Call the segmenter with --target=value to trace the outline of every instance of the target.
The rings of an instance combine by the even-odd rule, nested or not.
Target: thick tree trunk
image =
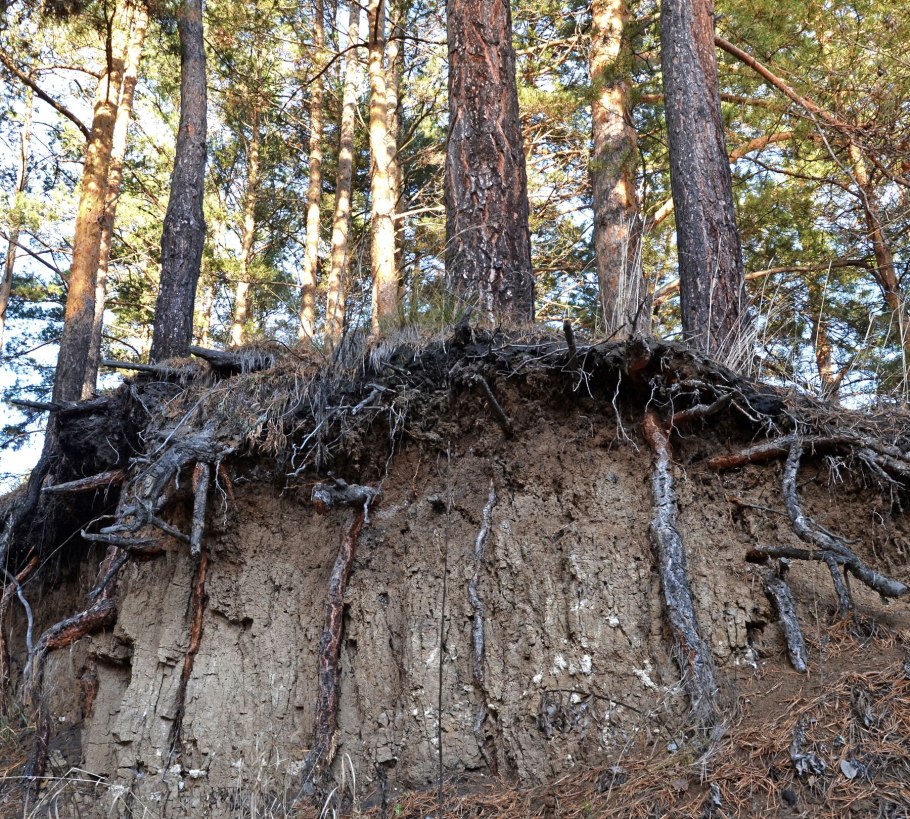
[[[514,51],[511,38],[511,14],[508,0],[447,0],[447,32],[449,63],[449,135],[446,160],[446,274],[448,290],[479,311],[488,320],[532,321],[534,310],[534,287],[531,262],[526,168],[519,120]]]
[[[315,310],[318,264],[318,253],[320,233],[320,209],[322,194],[322,142],[324,126],[324,81],[321,74],[312,82],[310,104],[309,172],[306,213],[306,231],[303,267],[301,278],[302,288],[299,337],[302,342],[311,343],[315,333]],[[325,53],[324,12],[323,0],[315,0],[314,35],[314,65],[317,71],[321,71]]]
[[[357,50],[349,50],[345,59],[343,98],[340,115],[338,159],[337,165],[330,265],[327,284],[327,294],[325,336],[327,345],[332,349],[336,348],[343,338],[345,310],[345,283],[348,266],[348,248],[351,219],[351,200],[354,159],[354,138],[357,108],[357,97],[360,79],[359,58]],[[349,4],[348,48],[360,40],[360,6],[352,0]]]
[[[16,261],[20,231],[19,219],[17,215],[10,228],[2,281],[0,281],[0,354],[2,354],[12,282]],[[31,147],[31,133],[34,95],[31,87],[26,87],[25,96],[25,109],[21,132],[16,181],[14,191],[17,199],[26,191]]]
[[[60,343],[53,395],[54,402],[75,401],[84,397],[85,374],[92,342],[95,307],[95,294],[115,125],[128,41],[130,20],[133,10],[129,5],[122,5],[114,11],[107,44],[109,58],[107,68],[102,74],[97,89],[92,126],[86,148],[80,196],[73,242],[72,262],[68,284],[63,331]]]
[[[592,107],[592,134],[593,150],[591,172],[594,218],[594,242],[601,304],[607,334],[619,338],[649,332],[651,311],[642,271],[640,249],[642,228],[635,179],[637,141],[630,110],[629,85],[631,54],[625,32],[629,16],[626,0],[595,0],[592,11],[592,39],[590,59],[590,73],[595,95]]]
[[[395,206],[393,185],[394,167],[394,150],[389,140],[387,85],[383,59],[386,50],[384,0],[370,0],[368,11],[369,37],[370,118],[369,124],[372,165],[371,188],[372,207],[371,224],[372,328],[375,334],[399,323],[399,286],[395,266]]]
[[[160,289],[156,303],[151,361],[186,355],[192,338],[193,310],[205,235],[205,225],[202,206],[206,159],[207,100],[206,91],[206,68],[202,22],[203,0],[183,0],[178,22],[181,45],[181,96],[180,119],[171,189],[162,238],[162,263]]]
[[[670,153],[671,184],[676,216],[683,331],[688,341],[707,353],[724,357],[740,352],[747,319],[741,250],[732,193],[732,180],[724,137],[714,43],[714,0],[661,0],[662,69]]]
[[[404,280],[404,220],[398,217],[404,212],[403,197],[403,167],[398,155],[401,138],[400,91],[403,68],[404,29],[403,24],[406,11],[405,3],[400,0],[393,0],[389,12],[389,24],[390,38],[386,48],[387,68],[387,96],[388,136],[393,157],[391,172],[392,199],[394,203],[395,225],[395,274],[400,288]]]
[[[247,166],[241,247],[241,264],[240,279],[236,282],[234,305],[230,337],[232,345],[241,345],[245,339],[245,330],[250,310],[250,290],[252,275],[253,248],[257,231],[256,206],[261,174],[260,163],[261,133],[259,119],[258,104],[254,104],[251,126],[252,130],[248,146]]]
[[[121,188],[129,127],[132,113],[133,100],[150,13],[144,2],[140,2],[135,9],[126,56],[119,103],[114,127],[106,202],[102,227],[91,343],[86,368],[83,395],[88,397],[95,391],[101,352],[103,321],[107,291],[107,283],[116,212]]]

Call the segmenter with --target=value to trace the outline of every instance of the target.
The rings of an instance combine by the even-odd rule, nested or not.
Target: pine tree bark
[[[370,104],[369,132],[372,163],[371,186],[372,211],[371,216],[372,332],[377,333],[397,325],[399,320],[399,285],[395,267],[395,205],[393,189],[394,151],[389,138],[387,84],[383,61],[386,49],[384,0],[371,0],[368,7]]]
[[[203,35],[203,0],[183,0],[178,19],[181,48],[181,89],[180,120],[177,138],[174,170],[162,238],[162,260],[160,288],[156,302],[154,328],[150,358],[154,362],[168,358],[186,355],[192,338],[194,302],[205,236],[205,224],[202,206],[206,159],[207,102],[206,85],[206,66]]]
[[[393,0],[389,12],[389,24],[390,38],[386,48],[387,66],[387,96],[388,136],[393,157],[391,172],[392,197],[394,205],[395,243],[395,273],[400,289],[404,280],[404,221],[399,215],[404,212],[404,184],[403,167],[399,157],[401,133],[400,90],[404,59],[404,31],[403,22],[406,11],[405,4],[402,0]]]
[[[301,300],[299,337],[302,342],[312,343],[315,332],[315,316],[322,189],[322,142],[324,126],[324,81],[321,73],[312,81],[310,104],[309,168],[306,214],[306,231],[303,266],[301,277],[302,291]],[[324,61],[325,51],[324,8],[323,0],[314,0],[315,7],[314,30],[314,67],[320,72]]]
[[[114,131],[133,7],[123,4],[115,9],[112,14],[107,43],[108,63],[99,80],[94,107],[93,121],[86,147],[63,325],[53,391],[53,402],[77,401],[83,397],[86,367],[92,342],[95,307],[95,295]]]
[[[723,129],[714,44],[714,0],[661,0],[662,71],[670,152],[671,185],[675,209],[680,277],[680,297],[684,337],[694,346],[712,355],[722,356],[738,350],[747,322],[743,266],[732,191],[732,181]]]
[[[508,0],[449,0],[447,7],[447,34],[449,65],[449,133],[446,160],[446,276],[448,290],[491,322],[501,319],[522,323],[533,320],[534,288],[531,261],[526,169],[519,121],[514,49],[511,38],[511,14]]]
[[[354,163],[354,141],[357,107],[357,95],[360,81],[359,54],[351,46],[361,40],[360,6],[352,0],[349,4],[348,50],[345,62],[343,94],[339,125],[339,141],[330,263],[327,285],[325,340],[330,349],[336,349],[341,342],[344,332],[345,304],[345,285],[349,261],[348,250],[351,219],[351,200]]]
[[[244,195],[243,228],[241,242],[241,264],[240,277],[235,286],[234,306],[230,336],[232,344],[236,346],[245,342],[246,328],[250,311],[250,290],[252,278],[253,249],[257,230],[256,207],[261,175],[260,151],[261,147],[261,133],[258,101],[254,103],[251,119],[251,134],[247,149],[247,176]]]
[[[91,344],[86,364],[83,396],[88,397],[95,392],[101,353],[103,322],[107,291],[107,284],[116,212],[121,190],[129,127],[132,115],[133,101],[149,18],[149,9],[143,1],[136,5],[129,37],[119,101],[114,127],[105,209],[102,225]]]
[[[594,218],[594,241],[600,298],[607,334],[619,339],[650,331],[650,307],[642,271],[640,249],[642,228],[635,179],[637,152],[637,137],[631,118],[629,84],[631,68],[631,52],[625,32],[629,17],[626,0],[595,0],[592,9],[592,40],[590,58],[590,75],[595,94],[592,106],[592,155],[591,176]]]
[[[20,235],[20,222],[17,215],[10,228],[7,250],[4,263],[3,277],[0,281],[0,356],[3,350],[8,308],[11,292]],[[30,87],[25,88],[25,111],[21,130],[17,172],[14,193],[18,200],[26,191],[31,150],[31,135],[34,93]]]

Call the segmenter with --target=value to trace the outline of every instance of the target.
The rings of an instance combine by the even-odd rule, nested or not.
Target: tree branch
[[[72,122],[83,134],[87,141],[90,136],[90,130],[72,111],[49,95],[27,74],[19,69],[7,55],[0,53],[0,61],[7,70],[28,87],[42,100]]]

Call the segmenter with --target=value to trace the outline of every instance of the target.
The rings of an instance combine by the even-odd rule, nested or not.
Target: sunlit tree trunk
[[[108,64],[99,81],[96,93],[92,126],[86,148],[73,244],[72,258],[53,394],[54,401],[74,401],[84,397],[85,373],[92,341],[95,307],[95,295],[114,132],[128,40],[132,8],[122,4],[113,11],[107,44]]]
[[[20,234],[20,221],[17,214],[10,228],[7,252],[5,257],[2,282],[0,280],[0,353],[2,353],[7,319],[7,313],[16,261]],[[25,107],[20,137],[16,178],[14,190],[17,200],[26,192],[31,146],[31,134],[34,96],[31,88],[25,87]]]
[[[514,50],[511,37],[511,13],[508,0],[447,0],[449,128],[446,162],[446,276],[448,289],[489,321],[529,322],[533,319],[534,291],[531,263],[526,167],[519,119]]]
[[[90,395],[95,391],[101,352],[103,321],[107,291],[107,283],[117,206],[121,190],[129,129],[132,113],[134,95],[149,18],[148,8],[143,2],[136,6],[133,17],[112,141],[111,157],[99,255],[91,345],[86,366],[83,394]]]
[[[351,200],[354,157],[354,141],[357,107],[357,95],[360,81],[359,58],[357,50],[349,50],[345,59],[343,97],[340,117],[338,158],[336,178],[331,251],[327,287],[325,339],[329,347],[335,349],[341,341],[344,331],[345,303],[345,281],[349,263],[348,254],[351,217]],[[348,46],[360,41],[360,6],[355,2],[350,2]]]
[[[629,91],[631,67],[631,53],[625,31],[629,17],[626,0],[595,0],[592,12],[592,40],[590,58],[590,71],[594,94],[592,109],[592,157],[591,172],[594,218],[594,240],[600,297],[607,335],[619,338],[650,331],[650,308],[641,265],[641,224],[635,178],[637,159],[637,138],[631,119]]]
[[[404,60],[404,28],[403,23],[406,10],[403,0],[396,0],[390,5],[389,18],[390,38],[386,48],[387,70],[387,99],[388,133],[393,159],[391,169],[392,198],[395,206],[395,272],[400,288],[404,279],[404,220],[398,217],[404,210],[404,182],[403,167],[398,155],[401,138],[400,90]]]
[[[661,0],[662,71],[669,142],[671,182],[676,217],[683,333],[689,342],[705,352],[730,360],[730,356],[745,355],[743,340],[747,317],[741,250],[732,193],[732,181],[723,129],[714,41],[714,0]]]
[[[253,275],[252,266],[254,245],[257,231],[256,210],[261,174],[261,133],[258,102],[254,104],[251,120],[251,136],[248,144],[247,167],[247,174],[244,198],[243,225],[241,244],[241,263],[240,276],[235,286],[233,315],[230,336],[232,345],[239,345],[244,343],[250,311],[250,294]]]
[[[154,361],[187,354],[192,335],[195,295],[205,237],[205,224],[202,206],[206,159],[207,102],[206,83],[206,69],[202,22],[203,0],[183,0],[178,19],[181,48],[181,89],[180,120],[176,145],[175,164],[162,238],[162,259],[160,289],[156,302],[153,338],[150,357]]]
[[[395,251],[394,150],[390,141],[388,125],[388,104],[386,74],[383,61],[386,46],[384,0],[370,0],[368,9],[369,49],[370,110],[369,125],[372,163],[371,184],[372,211],[371,218],[372,329],[375,334],[397,324],[399,317],[399,284],[395,266]]]
[[[320,230],[320,210],[322,194],[322,141],[324,126],[324,80],[321,74],[311,84],[309,152],[309,174],[306,211],[306,231],[303,267],[301,278],[302,289],[299,336],[302,341],[311,342],[315,332],[315,310]],[[315,0],[314,35],[314,67],[321,72],[325,54],[324,7],[323,0]]]

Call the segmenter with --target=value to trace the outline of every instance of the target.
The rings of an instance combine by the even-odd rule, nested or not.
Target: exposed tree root
[[[853,606],[849,604],[849,593],[839,580],[837,566],[841,565],[858,579],[884,597],[897,598],[909,591],[906,585],[885,576],[866,566],[843,539],[825,530],[803,512],[797,496],[797,475],[803,450],[801,444],[797,441],[791,445],[783,473],[783,494],[786,507],[796,533],[801,539],[818,547],[823,550],[823,559],[832,571],[839,597],[842,616]]]
[[[492,412],[507,437],[511,437],[514,431],[512,422],[497,399],[487,379],[482,375],[475,375],[475,381],[480,387],[486,398]]]
[[[15,582],[10,582],[4,586],[3,592],[0,598],[0,691],[5,693],[9,687],[10,665],[10,657],[9,648],[3,626],[6,622],[6,616],[13,598],[19,595],[21,586],[37,568],[40,564],[40,559],[36,554],[15,577]],[[6,716],[6,697],[0,697],[0,713]],[[30,653],[33,649],[29,639],[27,648]]]
[[[708,731],[716,726],[719,718],[718,695],[713,658],[709,647],[700,635],[688,574],[684,544],[676,527],[677,505],[672,469],[668,436],[656,412],[647,411],[644,420],[644,436],[653,452],[652,488],[653,502],[650,535],[656,553],[667,617],[672,631],[676,655],[683,677],[683,683],[690,699],[693,715],[699,728]]]
[[[493,509],[498,501],[494,483],[491,478],[487,502],[483,510],[481,526],[476,537],[474,551],[474,570],[468,585],[468,596],[473,612],[472,639],[472,675],[475,688],[480,701],[475,718],[473,730],[481,754],[491,774],[495,775],[499,771],[492,738],[485,729],[490,713],[486,687],[485,628],[485,608],[478,589],[480,578],[483,568],[486,544],[491,528]]]
[[[123,482],[126,478],[125,470],[117,469],[56,485],[43,487],[41,491],[45,494],[63,494],[84,492],[100,488],[107,488]]]
[[[794,600],[785,576],[787,565],[782,559],[776,569],[769,569],[764,578],[765,589],[772,601],[778,614],[787,644],[789,657],[794,669],[800,672],[806,672],[808,660],[805,644],[798,620]]]
[[[355,514],[342,539],[341,545],[329,579],[324,618],[324,628],[318,651],[318,688],[314,726],[314,742],[303,764],[301,793],[311,795],[317,791],[318,779],[330,766],[335,754],[339,704],[339,655],[343,629],[344,596],[352,568],[356,547],[366,515],[366,507],[362,506]]]
[[[208,463],[202,462],[196,465],[193,475],[194,502],[190,543],[191,556],[196,557],[201,556],[202,541],[205,525],[208,491],[211,469]]]
[[[195,659],[201,643],[204,621],[204,613],[207,597],[205,586],[209,562],[209,555],[207,549],[201,549],[196,566],[195,576],[190,600],[191,622],[190,636],[185,655],[176,697],[176,709],[170,737],[170,755],[169,766],[181,754],[182,732],[185,711],[187,687],[192,674]]]

